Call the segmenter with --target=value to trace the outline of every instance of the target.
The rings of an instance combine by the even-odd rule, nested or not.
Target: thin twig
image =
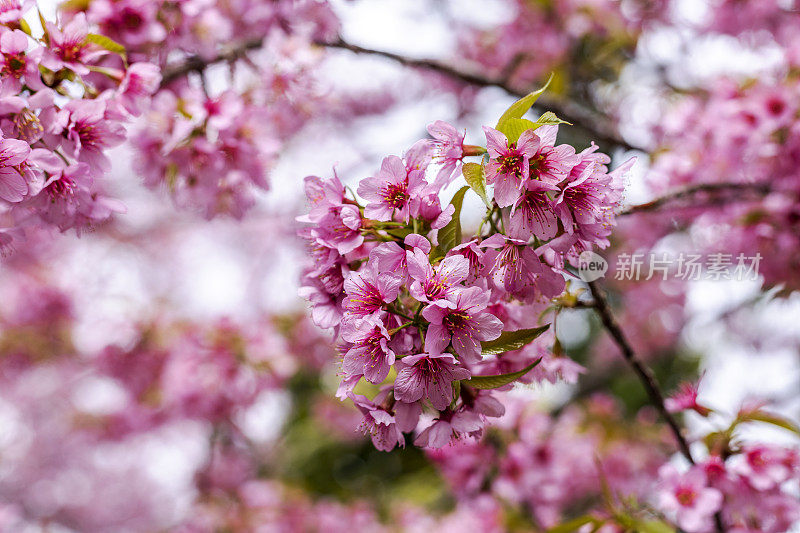
[[[694,460],[691,454],[688,443],[682,433],[676,421],[666,408],[664,396],[651,369],[644,364],[636,355],[623,333],[612,314],[602,290],[595,281],[587,283],[594,299],[594,306],[604,326],[620,349],[625,360],[633,369],[645,388],[653,404],[667,423],[675,437],[681,452],[690,463],[694,465]]]
[[[241,43],[235,46],[230,47],[212,58],[206,59],[199,56],[192,56],[179,63],[165,68],[162,75],[161,88],[181,77],[193,72],[202,72],[212,64],[235,61],[243,57],[247,52],[261,48],[263,45],[263,38],[255,38]]]
[[[386,51],[372,49],[352,44],[339,38],[334,41],[315,41],[316,45],[328,48],[344,49],[357,54],[378,56],[386,58],[408,67],[430,70],[471,85],[482,87],[499,87],[512,96],[523,97],[528,91],[510,85],[506,76],[499,79],[493,79],[455,68],[445,63],[428,59],[417,59]],[[644,148],[632,145],[622,138],[610,125],[610,120],[573,102],[545,94],[540,97],[536,107],[552,111],[561,118],[573,124],[598,143],[613,147],[620,147],[627,150],[644,150]],[[192,72],[201,72],[214,63],[231,62],[246,56],[246,52],[263,47],[264,42],[262,38],[255,38],[231,47],[214,57],[207,59],[197,56],[192,56],[177,64],[165,68],[162,78],[162,87]]]
[[[513,86],[504,78],[494,79],[456,68],[443,62],[429,59],[418,59],[391,52],[368,48],[349,43],[340,38],[329,42],[319,41],[315,43],[320,46],[347,50],[357,54],[378,56],[386,58],[408,67],[426,69],[475,86],[484,87],[499,87],[512,96],[523,97],[528,91]],[[584,131],[598,143],[623,148],[627,150],[646,150],[641,147],[632,145],[621,137],[610,125],[609,120],[573,102],[545,94],[538,99],[536,107],[552,111],[561,118],[573,124]]]
[[[707,194],[713,196],[731,193],[752,193],[760,197],[770,193],[772,189],[768,183],[762,182],[722,182],[718,183],[706,183],[689,186],[666,194],[647,202],[630,206],[618,212],[616,216],[623,216],[636,213],[656,211],[668,204],[699,195]],[[726,202],[732,201],[750,201],[754,198],[743,198],[725,198]],[[695,203],[687,207],[696,207]]]

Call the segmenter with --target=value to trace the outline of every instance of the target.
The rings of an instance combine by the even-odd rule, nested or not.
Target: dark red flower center
[[[680,487],[676,492],[675,496],[678,502],[683,506],[691,506],[695,500],[697,495],[693,489],[686,487]]]
[[[383,197],[385,202],[392,207],[399,209],[405,206],[409,198],[407,191],[407,187],[403,184],[388,184],[383,193]]]

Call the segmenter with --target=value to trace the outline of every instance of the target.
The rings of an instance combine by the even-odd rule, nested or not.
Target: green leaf
[[[462,236],[461,230],[460,217],[464,196],[469,188],[468,186],[464,186],[455,193],[450,203],[456,208],[449,223],[438,231],[438,248],[442,256],[454,247],[460,245]]]
[[[634,524],[636,529],[637,533],[675,533],[675,528],[666,522],[658,520],[636,520]]]
[[[28,23],[25,19],[20,19],[19,22],[20,29],[29,36],[32,36],[32,31]]]
[[[534,104],[547,88],[553,79],[553,75],[551,74],[546,84],[541,88],[521,98],[512,104],[503,114],[500,118],[495,129],[502,132],[506,122],[511,119],[520,119]]]
[[[401,240],[405,239],[405,238],[414,231],[409,228],[398,228],[394,229],[385,230],[388,234]]]
[[[485,376],[474,376],[468,380],[462,380],[464,384],[473,388],[482,390],[495,389],[511,383],[523,376],[541,362],[541,358],[519,371],[505,374]]]
[[[584,515],[555,526],[547,530],[547,533],[573,533],[586,524],[592,524],[597,528],[605,522],[597,518],[589,515]]]
[[[59,9],[63,11],[84,11],[88,10],[90,6],[91,0],[66,0],[59,5]]]
[[[505,134],[509,142],[517,142],[522,134],[526,131],[538,127],[537,124],[527,119],[517,118],[511,118],[504,122],[502,129],[497,130]]]
[[[491,207],[491,203],[489,200],[486,190],[486,183],[483,166],[481,164],[469,162],[462,165],[462,173],[466,181],[469,185],[478,195],[483,201],[487,207]]]
[[[126,51],[124,46],[106,36],[98,34],[88,34],[86,37],[85,42],[94,44],[108,51],[119,55],[124,59],[126,59]]]
[[[540,116],[535,123],[535,127],[539,127],[545,125],[554,125],[563,124],[572,125],[572,124],[559,118],[552,111],[547,111]]]
[[[783,428],[796,434],[800,435],[800,428],[791,421],[781,416],[758,409],[756,410],[742,412],[737,416],[736,423],[754,421],[762,422]]]
[[[453,399],[450,408],[455,411],[456,403],[460,395],[461,389],[461,380],[457,380],[452,382],[453,395]]]
[[[482,342],[482,355],[491,355],[519,349],[526,345],[538,337],[549,328],[549,324],[538,328],[524,329],[503,332],[498,338],[492,341]]]

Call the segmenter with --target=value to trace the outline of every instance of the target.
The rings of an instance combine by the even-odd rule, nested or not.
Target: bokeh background
[[[251,531],[240,504],[214,490],[248,485],[248,497],[270,510],[258,520],[265,530],[371,530],[374,519],[408,529],[459,528],[482,513],[479,506],[464,511],[429,454],[413,447],[378,453],[358,429],[360,413],[335,399],[337,359],[329,338],[306,318],[306,304],[296,295],[305,259],[294,218],[305,210],[302,177],[337,173],[346,185],[373,174],[386,154],[399,154],[426,134],[425,125],[439,118],[467,130],[467,142],[481,144],[481,124],[491,124],[516,97],[499,87],[475,87],[430,70],[409,68],[389,58],[310,46],[307,50],[315,92],[351,111],[310,113],[296,133],[284,139],[269,174],[270,190],[257,192],[255,207],[241,220],[222,216],[209,220],[191,209],[177,209],[164,190],[143,187],[130,144],[114,149],[110,191],[125,202],[128,212],[83,235],[33,233],[2,260],[0,271],[0,528],[9,531],[120,531],[203,530],[216,521],[238,531]],[[641,203],[654,195],[651,155],[679,100],[725,78],[745,83],[781,69],[784,48],[759,32],[738,35],[706,29],[718,13],[714,1],[636,2],[584,2],[566,28],[548,32],[516,2],[497,0],[340,0],[331,2],[346,42],[496,76],[474,45],[476,32],[497,42],[498,55],[513,56],[520,49],[543,59],[510,77],[518,87],[534,86],[555,71],[554,98],[575,101],[602,125],[618,133],[628,147],[600,143],[617,164],[635,154],[639,159],[626,189],[626,204]],[[749,399],[768,399],[772,410],[796,421],[800,415],[800,296],[762,278],[756,281],[696,281],[678,287],[658,282],[608,283],[621,320],[667,390],[702,375],[700,399],[720,413],[707,419],[686,415],[688,434],[700,435],[723,424]],[[573,310],[559,317],[557,334],[571,358],[588,368],[574,384],[544,382],[516,388],[507,395],[544,413],[561,412],[574,402],[596,408],[608,399],[622,420],[651,417],[643,389],[619,359],[591,310]],[[761,425],[744,428],[741,437],[797,445],[790,432]],[[620,240],[606,257],[650,231],[651,219],[622,221]],[[659,242],[663,249],[697,249],[706,237],[699,228]],[[211,94],[230,87],[225,65],[215,65],[205,75]],[[471,232],[482,216],[478,199],[465,203],[464,226]],[[584,147],[592,135],[578,129],[562,132],[560,140]],[[656,18],[635,14],[643,6],[662,10]],[[504,528],[525,530],[532,525],[507,519]],[[512,26],[527,16],[529,27],[517,34]],[[55,15],[55,3],[40,2],[47,17]],[[557,3],[530,2],[533,10]]]

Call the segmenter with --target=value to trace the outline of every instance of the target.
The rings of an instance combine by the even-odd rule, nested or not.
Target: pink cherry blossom
[[[494,185],[494,199],[500,207],[507,207],[512,205],[517,199],[526,185],[530,175],[529,163],[532,156],[536,154],[538,145],[538,138],[532,129],[525,131],[515,143],[510,143],[504,134],[492,128],[484,127],[487,143],[487,150],[491,158],[486,166],[486,180],[488,184]]]
[[[485,311],[490,297],[489,292],[478,287],[470,287],[457,291],[446,298],[434,302],[423,310],[422,315],[431,322],[425,338],[426,348],[430,353],[440,353],[446,349],[451,342],[456,353],[467,361],[474,362],[480,360],[481,341],[490,341],[499,337],[503,327],[503,323],[490,313]]]
[[[344,324],[341,333],[342,339],[349,343],[349,348],[344,356],[342,368],[346,376],[364,375],[366,379],[374,383],[381,383],[387,377],[390,367],[395,362],[395,354],[388,345],[391,338],[380,318],[368,316],[361,320]]]
[[[383,162],[378,176],[365,179],[359,183],[358,194],[368,200],[365,210],[366,217],[381,221],[391,221],[395,216],[400,220],[407,222],[410,215],[412,197],[420,192],[425,183],[423,174],[418,171],[407,172],[403,162],[398,156],[388,156]]]
[[[446,257],[436,266],[432,266],[425,252],[417,247],[413,253],[409,252],[407,261],[409,274],[413,280],[409,289],[412,296],[421,302],[431,302],[444,297],[453,292],[467,276],[469,272],[469,261],[463,257],[458,255]]]
[[[0,138],[0,198],[8,202],[20,202],[28,191],[28,186],[25,177],[25,173],[22,166],[30,153],[30,146],[25,142],[20,140],[4,138]]]
[[[558,221],[553,208],[553,201],[548,195],[548,191],[555,191],[560,190],[556,186],[543,181],[533,181],[528,183],[526,190],[519,197],[512,206],[509,221],[509,234],[520,239],[527,239],[534,236],[540,239],[547,240],[555,236],[558,230]]]
[[[392,272],[379,272],[376,267],[369,265],[360,272],[353,272],[344,280],[344,290],[347,296],[343,304],[345,310],[354,316],[363,317],[374,314],[380,311],[384,305],[392,302],[397,298],[402,280]]]
[[[422,354],[405,356],[401,361],[401,368],[398,373],[394,388],[395,397],[404,402],[410,403],[423,399],[428,399],[437,410],[443,410],[453,401],[453,381],[467,379],[471,376],[469,370],[459,366],[455,358],[449,354],[433,354],[428,353]]]
[[[719,490],[707,486],[707,482],[704,472],[700,469],[694,468],[685,473],[681,474],[671,465],[665,465],[659,472],[662,484],[659,494],[659,506],[664,512],[674,515],[679,526],[690,533],[706,531],[710,529],[714,513],[719,510],[723,500],[723,496]]]
[[[449,184],[457,173],[460,167],[460,163],[464,156],[464,144],[465,132],[460,134],[455,127],[441,120],[437,120],[427,126],[427,131],[434,139],[435,152],[434,159],[442,165],[436,177],[436,183],[442,186]]]
[[[417,446],[433,448],[441,448],[451,443],[454,437],[457,438],[475,432],[480,431],[483,427],[481,420],[475,413],[463,411],[452,413],[445,413],[438,419],[420,433],[414,441]]]

